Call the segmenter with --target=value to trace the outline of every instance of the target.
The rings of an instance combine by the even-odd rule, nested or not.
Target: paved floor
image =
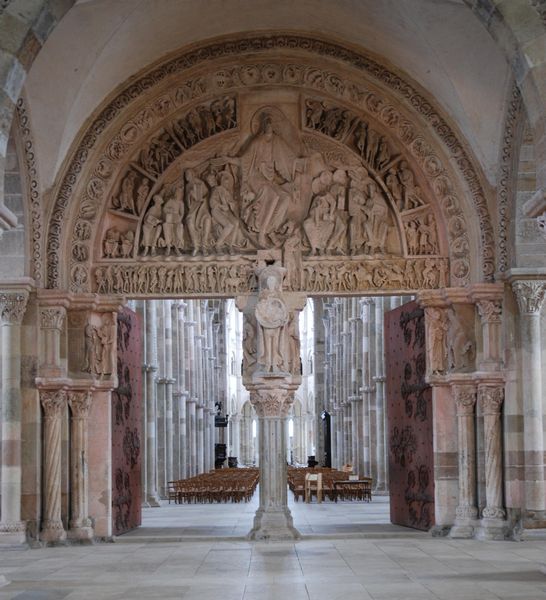
[[[152,535],[147,540],[125,537],[116,543],[77,547],[51,548],[36,550],[0,550],[0,584],[4,576],[7,584],[0,588],[0,600],[169,599],[196,600],[366,600],[428,600],[546,600],[546,576],[540,571],[546,556],[546,541],[508,542],[459,541],[435,538],[417,532],[406,535],[379,522],[386,519],[388,504],[375,498],[373,504],[301,505],[294,507],[295,520],[300,528],[307,527],[319,537],[309,537],[297,543],[254,543],[224,539],[175,542],[160,542],[153,528],[164,528],[166,518],[182,530],[182,535],[205,535],[205,525],[211,528],[209,535],[218,535],[220,526],[230,533],[247,528],[252,517],[251,505],[195,507],[194,515],[181,516],[183,507],[178,507],[178,518],[174,506],[146,511],[146,523]],[[334,529],[347,525],[353,517],[357,527],[374,529],[357,533],[358,537],[338,539],[339,531],[325,531],[324,518]],[[190,516],[197,530],[184,533]],[[234,526],[229,519],[238,519]]]
[[[243,539],[252,527],[253,518],[258,506],[258,492],[249,503],[233,504],[181,505],[164,503],[161,508],[143,509],[143,527],[123,536],[122,541],[166,541],[191,539],[198,540],[212,537],[222,539]],[[302,502],[294,502],[290,493],[289,498],[289,506],[292,512],[296,528],[305,536],[321,537],[332,536],[393,536],[424,535],[407,528],[390,525],[388,496],[374,496],[373,502],[327,502],[306,504]]]

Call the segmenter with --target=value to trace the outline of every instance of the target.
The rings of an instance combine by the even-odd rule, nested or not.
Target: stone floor
[[[192,539],[197,540],[213,537],[220,539],[243,539],[251,529],[254,515],[258,506],[258,493],[256,493],[251,502],[238,504],[177,505],[164,502],[162,508],[143,509],[143,527],[123,536],[122,541],[167,541]],[[289,493],[289,506],[292,512],[296,528],[305,536],[319,537],[332,536],[395,536],[424,535],[410,529],[390,524],[388,496],[374,496],[373,502],[327,502],[306,504],[302,502],[294,502]]]
[[[295,522],[307,537],[296,543],[252,543],[231,538],[247,530],[253,515],[253,505],[171,506],[145,511],[145,525],[137,535],[123,536],[115,543],[76,547],[49,548],[37,550],[0,550],[0,600],[168,599],[197,600],[354,600],[428,600],[546,600],[546,577],[541,570],[546,557],[546,539],[521,542],[484,542],[433,538],[426,534],[387,525],[388,502],[375,497],[372,504],[352,503],[293,506]],[[165,531],[169,522],[177,532],[166,542]],[[178,535],[186,541],[174,541]],[[354,530],[346,531],[351,523]]]

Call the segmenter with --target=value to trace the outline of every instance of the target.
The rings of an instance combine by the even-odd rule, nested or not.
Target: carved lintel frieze
[[[546,281],[542,280],[520,280],[512,282],[512,288],[516,298],[521,315],[529,315],[540,314],[546,292]]]
[[[7,324],[21,324],[22,322],[27,305],[29,296],[28,292],[24,291],[16,291],[12,292],[0,292],[0,322]]]
[[[44,307],[40,309],[40,325],[42,329],[51,329],[62,330],[64,323],[66,315],[66,309],[63,307]]]

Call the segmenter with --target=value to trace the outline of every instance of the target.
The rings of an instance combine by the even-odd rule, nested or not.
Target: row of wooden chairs
[[[353,475],[346,469],[341,471],[324,467],[317,467],[313,468],[288,468],[288,485],[294,496],[295,502],[301,498],[310,503],[312,496],[316,496],[318,502],[327,499],[335,502],[339,500],[362,501],[372,501],[372,479],[368,477],[359,478]]]
[[[211,472],[198,475],[187,479],[168,482],[167,493],[169,504],[173,501],[178,504],[189,503],[204,503],[249,502],[255,492],[259,477],[259,468],[245,468],[243,469],[219,469]]]

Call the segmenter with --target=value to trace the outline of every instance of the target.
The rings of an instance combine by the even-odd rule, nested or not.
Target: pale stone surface
[[[146,7],[122,3],[113,7],[103,0],[80,4],[67,15],[55,30],[34,64],[26,83],[35,121],[40,130],[46,122],[49,135],[39,137],[40,166],[45,188],[49,186],[76,132],[85,119],[119,82],[164,55],[186,44],[220,35],[242,31],[283,29],[321,32],[357,45],[365,44],[372,52],[386,57],[391,64],[397,64],[437,97],[447,110],[457,117],[491,179],[496,175],[495,165],[498,155],[498,123],[501,118],[508,72],[504,57],[465,5],[447,2],[408,1],[368,2],[333,7],[326,0],[296,4],[285,2],[277,3],[274,9],[264,0],[257,2],[239,1],[229,5],[214,0],[197,6],[162,1],[154,7],[154,19],[149,18]],[[138,40],[139,52],[131,52],[134,40]],[[202,15],[215,15],[210,19],[203,19]],[[68,70],[72,74],[68,80],[64,75]]]

